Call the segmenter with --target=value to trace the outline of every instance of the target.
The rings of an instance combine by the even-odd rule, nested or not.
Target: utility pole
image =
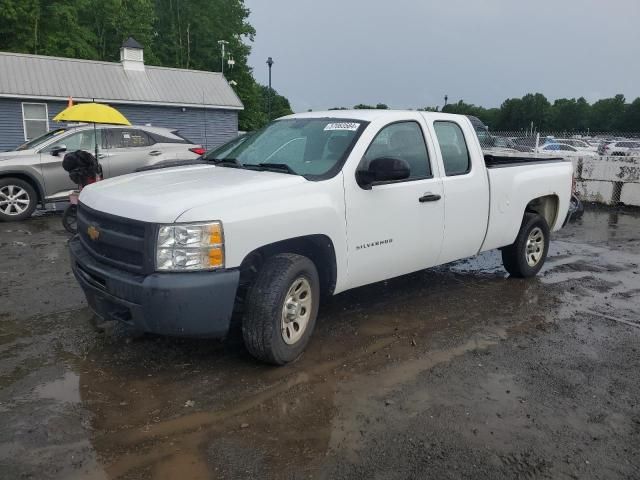
[[[221,72],[224,76],[224,70],[225,52],[225,46],[229,44],[229,42],[224,40],[219,40],[218,43],[221,47]]]
[[[269,71],[268,86],[269,90],[268,101],[268,121],[272,120],[271,119],[272,97],[272,80],[271,82],[272,77],[271,74],[272,66],[274,63],[272,57],[268,57],[267,62],[266,62],[268,66]]]
[[[444,103],[443,110],[444,108],[445,107],[446,107],[448,99],[448,95],[446,93],[444,96]]]

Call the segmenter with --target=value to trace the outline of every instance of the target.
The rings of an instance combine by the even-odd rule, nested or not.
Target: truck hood
[[[199,165],[195,166],[172,168],[126,175],[92,184],[84,188],[79,199],[84,205],[99,211],[123,217],[154,223],[172,223],[185,212],[196,207],[209,204],[213,205],[230,197],[241,197],[258,192],[277,191],[306,182],[304,177],[273,172],[246,170],[235,168]]]

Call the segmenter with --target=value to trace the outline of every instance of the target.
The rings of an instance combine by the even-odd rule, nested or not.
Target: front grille
[[[136,273],[149,273],[152,268],[150,257],[147,253],[152,237],[152,224],[99,212],[79,203],[77,224],[81,242],[91,255],[99,261]]]

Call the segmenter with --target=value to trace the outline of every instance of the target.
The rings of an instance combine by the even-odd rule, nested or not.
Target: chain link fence
[[[640,133],[605,132],[601,133],[587,132],[581,133],[514,131],[492,131],[477,129],[479,138],[484,152],[488,154],[511,156],[527,156],[536,157],[545,156],[566,158],[573,162],[576,182],[576,193],[585,200],[610,205],[621,205],[640,206]]]
[[[485,132],[477,132],[484,150],[501,151],[506,154],[529,153],[548,154],[556,156],[571,157],[640,157],[640,132],[634,133],[607,132],[599,133],[588,132],[584,133],[550,132],[511,131],[487,131]]]

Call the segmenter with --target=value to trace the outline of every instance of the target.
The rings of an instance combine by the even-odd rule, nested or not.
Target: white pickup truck
[[[227,333],[234,310],[241,319],[245,345],[251,354],[267,363],[284,364],[299,357],[313,332],[321,297],[500,248],[505,269],[513,276],[528,277],[538,273],[547,255],[551,231],[561,229],[567,216],[573,179],[572,163],[558,159],[484,156],[472,124],[465,116],[411,111],[354,110],[304,113],[280,118],[256,133],[235,139],[191,164],[127,175],[91,185],[81,192],[78,216],[78,234],[69,243],[73,270],[93,310],[102,318],[116,320],[140,331],[169,335],[222,337]]]

